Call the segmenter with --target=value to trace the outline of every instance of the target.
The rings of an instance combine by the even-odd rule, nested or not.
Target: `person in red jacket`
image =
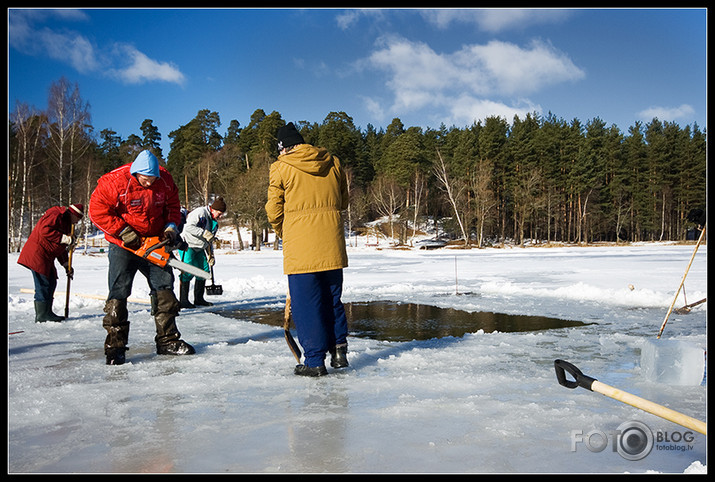
[[[105,237],[110,243],[108,252],[109,266],[109,291],[104,310],[103,326],[108,333],[104,345],[107,365],[119,365],[125,362],[129,330],[127,299],[131,293],[134,276],[138,270],[146,277],[155,305],[152,309],[156,326],[155,344],[158,354],[175,355],[187,355],[195,353],[194,348],[183,340],[174,320],[179,311],[179,302],[173,292],[174,278],[171,266],[160,267],[130,251],[141,247],[143,237],[158,236],[163,239],[169,238],[169,246],[176,246],[180,240],[177,227],[181,219],[178,189],[170,174],[150,151],[144,149],[133,161],[102,176],[90,198],[89,215],[93,223],[105,233]]]
[[[49,208],[40,219],[32,231],[21,251],[17,263],[31,270],[33,275],[35,290],[34,298],[35,314],[35,322],[59,322],[65,318],[52,312],[52,305],[58,277],[55,265],[55,259],[65,268],[68,277],[72,278],[72,269],[68,265],[69,258],[68,251],[69,247],[75,244],[72,235],[72,225],[80,221],[84,213],[84,208],[82,204],[73,204],[68,207],[56,206]]]

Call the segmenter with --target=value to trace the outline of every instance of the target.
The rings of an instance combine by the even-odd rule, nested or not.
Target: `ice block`
[[[704,377],[705,361],[705,353],[703,349],[684,341],[669,339],[647,339],[644,344],[641,353],[641,369],[645,378],[650,381],[672,385],[700,385]]]

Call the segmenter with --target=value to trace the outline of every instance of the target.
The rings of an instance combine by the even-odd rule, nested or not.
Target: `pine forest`
[[[79,86],[62,78],[51,86],[45,111],[18,102],[9,112],[8,206],[9,252],[18,251],[39,217],[52,205],[87,204],[99,176],[132,160],[141,150],[150,149],[168,169],[179,188],[182,204],[189,210],[208,203],[218,194],[224,197],[229,207],[225,222],[249,229],[258,248],[270,230],[264,212],[270,163],[277,159],[276,133],[286,122],[294,122],[307,143],[326,148],[340,159],[348,174],[350,206],[344,216],[348,236],[373,233],[409,246],[415,234],[429,230],[453,244],[476,248],[508,243],[574,243],[668,241],[692,239],[694,226],[687,216],[694,209],[706,209],[706,133],[696,125],[683,126],[655,118],[645,124],[637,120],[625,131],[597,117],[585,121],[535,113],[519,118],[490,117],[466,127],[430,127],[406,126],[396,117],[386,128],[358,127],[346,112],[329,112],[323,120],[283,119],[280,113],[256,109],[244,127],[235,119],[223,125],[219,113],[207,109],[198,111],[195,118],[165,134],[170,141],[169,153],[161,152],[162,134],[148,116],[126,140],[110,129],[97,130],[91,123],[90,104],[80,96]],[[96,230],[85,216],[79,234],[92,235]]]

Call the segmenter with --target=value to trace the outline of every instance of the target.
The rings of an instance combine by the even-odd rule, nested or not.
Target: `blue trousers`
[[[328,271],[288,275],[289,288],[291,299],[291,311],[297,330],[299,341],[304,351],[305,359],[304,364],[309,367],[315,367],[324,366],[326,353],[337,345],[347,343],[347,337],[348,327],[344,307],[341,300],[343,280],[343,273],[342,269]]]
[[[131,295],[133,281],[137,271],[141,272],[147,280],[152,294],[162,290],[173,290],[174,280],[172,268],[167,265],[163,268],[148,261],[110,242],[108,254],[109,265],[108,276],[109,293],[107,299],[126,299]]]
[[[34,300],[42,302],[52,302],[57,284],[56,274],[54,272],[50,274],[50,278],[32,270],[34,285],[35,289]]]

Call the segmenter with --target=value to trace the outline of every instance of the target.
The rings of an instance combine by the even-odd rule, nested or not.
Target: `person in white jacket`
[[[226,203],[222,197],[218,197],[210,206],[203,206],[195,209],[188,214],[180,236],[187,245],[187,249],[179,252],[182,261],[207,271],[214,265],[215,261],[212,243],[218,229],[218,220],[226,212]],[[212,304],[204,299],[205,280],[197,277],[194,283],[194,300],[193,305],[189,300],[190,283],[193,275],[183,272],[179,275],[180,285],[180,308],[193,308],[197,306],[211,306]]]

